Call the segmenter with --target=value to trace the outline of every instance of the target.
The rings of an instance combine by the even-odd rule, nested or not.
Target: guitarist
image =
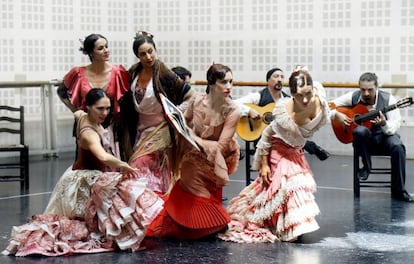
[[[406,167],[406,150],[397,132],[400,127],[401,119],[399,109],[395,109],[384,114],[380,111],[378,116],[371,120],[372,128],[370,129],[362,125],[357,126],[353,131],[353,146],[358,154],[362,158],[363,168],[358,171],[358,176],[360,180],[367,180],[371,167],[371,152],[378,152],[391,155],[391,176],[392,180],[391,194],[394,199],[407,202],[413,202],[414,200],[405,189]],[[393,95],[382,90],[378,89],[378,80],[375,73],[366,72],[361,75],[359,81],[360,91],[350,92],[341,96],[333,101],[335,107],[345,106],[352,107],[358,104],[363,104],[367,106],[368,110],[380,110],[397,102]],[[331,113],[331,118],[341,124],[348,126],[354,121],[344,113],[334,110]]]
[[[252,93],[235,100],[236,103],[240,106],[241,110],[241,116],[248,116],[254,119],[260,118],[260,114],[255,110],[245,105],[246,103],[255,104],[261,107],[273,102],[277,103],[279,99],[284,98],[291,97],[283,91],[282,92],[284,77],[284,72],[279,68],[272,68],[267,72],[266,77],[267,87],[258,92]],[[311,154],[315,154],[321,161],[325,160],[331,155],[327,151],[322,148],[312,141],[307,140],[304,148],[307,152]]]

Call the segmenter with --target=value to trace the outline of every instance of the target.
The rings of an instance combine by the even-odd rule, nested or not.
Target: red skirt
[[[177,182],[173,188],[169,196],[165,198],[164,208],[160,213],[147,228],[147,236],[162,238],[173,238],[183,240],[193,240],[202,238],[216,233],[226,228],[230,221],[230,217],[226,210],[224,209],[218,196],[222,192],[217,192],[217,194],[212,194],[210,198],[200,197],[186,191],[181,187],[180,182]]]

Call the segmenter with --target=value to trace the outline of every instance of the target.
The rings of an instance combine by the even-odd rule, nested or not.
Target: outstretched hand
[[[121,171],[121,173],[125,176],[123,177],[128,177],[137,175],[138,169],[136,168],[131,167],[128,163],[124,162],[123,161],[120,167]]]

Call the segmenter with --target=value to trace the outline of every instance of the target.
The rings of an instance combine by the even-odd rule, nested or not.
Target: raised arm
[[[116,157],[108,153],[104,149],[101,144],[101,140],[97,132],[91,129],[89,129],[82,132],[80,136],[79,147],[90,150],[95,157],[106,165],[113,168],[118,168],[125,172],[134,172],[137,170],[129,166],[129,164],[116,158]],[[75,112],[78,113],[79,111]]]

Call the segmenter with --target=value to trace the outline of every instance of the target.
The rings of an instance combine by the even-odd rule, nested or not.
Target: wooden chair
[[[358,177],[358,171],[360,168],[360,159],[354,148],[353,165],[353,174],[354,196],[355,198],[360,197],[360,188],[364,187],[369,188],[391,188],[391,163],[389,160],[390,166],[388,167],[374,167],[374,163],[371,169],[369,178],[375,177],[375,175],[390,175],[390,181],[382,180],[371,180],[361,181]],[[383,156],[389,157],[389,155],[382,153],[372,153],[371,158],[379,157]]]
[[[258,140],[258,139],[255,141],[245,141],[245,160],[246,158],[245,164],[246,182],[246,186],[247,186],[251,183],[253,179],[251,179],[251,172],[253,171],[251,167],[251,159],[255,152],[256,147]]]
[[[2,158],[3,162],[0,162],[0,170],[5,170],[5,173],[0,174],[0,182],[20,181],[20,189],[22,193],[27,192],[29,188],[29,147],[24,142],[24,107],[22,106],[18,107],[0,106],[0,134],[14,134],[13,138],[20,138],[14,142],[10,142],[4,145],[0,145],[0,152],[18,152],[19,154],[18,162],[12,160],[16,159],[9,157]],[[19,175],[13,174],[13,170],[19,170]]]

